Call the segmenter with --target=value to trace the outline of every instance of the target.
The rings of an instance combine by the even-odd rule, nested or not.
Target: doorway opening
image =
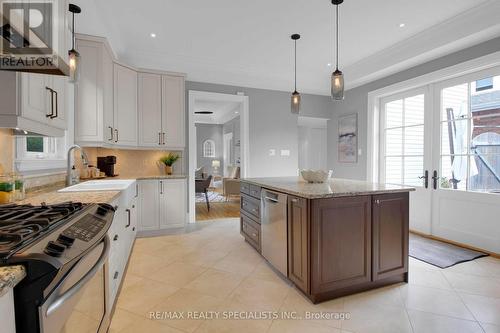
[[[246,176],[248,172],[248,96],[195,91],[189,91],[189,183],[190,223],[239,217],[240,201],[239,189],[240,185],[240,178]]]

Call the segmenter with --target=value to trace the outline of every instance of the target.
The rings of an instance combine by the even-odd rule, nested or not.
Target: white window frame
[[[215,145],[215,141],[210,139],[208,139],[203,142],[203,157],[210,158],[215,158],[216,156]]]
[[[43,137],[44,143],[44,153],[30,152],[27,151],[27,137],[16,137],[15,140],[16,156],[15,161],[16,169],[20,172],[28,172],[44,171],[48,170],[53,171],[57,171],[66,167],[66,146],[67,136],[59,138],[51,137]]]

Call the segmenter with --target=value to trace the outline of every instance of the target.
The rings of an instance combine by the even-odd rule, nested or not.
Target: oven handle
[[[110,245],[109,239],[107,234],[104,239],[104,249],[95,265],[91,269],[89,272],[74,285],[50,304],[47,309],[46,314],[48,316],[50,315],[66,302],[69,299],[79,292],[90,279],[92,279],[97,272],[103,265],[108,257]]]

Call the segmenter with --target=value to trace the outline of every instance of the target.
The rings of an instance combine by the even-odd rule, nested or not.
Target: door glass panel
[[[402,167],[402,157],[387,157],[386,159],[385,172],[386,172],[385,177],[387,183],[396,184],[402,184],[403,182]]]
[[[500,76],[494,76],[446,88],[441,91],[442,110],[441,135],[441,188],[487,192],[493,192],[500,191],[500,138]]]
[[[389,183],[416,186],[422,186],[423,182],[420,178],[424,172],[424,118],[425,108],[424,94],[419,94],[392,101],[384,105],[385,117],[385,128],[384,132],[385,152],[385,182]]]
[[[397,100],[386,104],[386,128],[402,127],[403,123],[403,100]]]
[[[423,155],[424,151],[424,125],[420,125],[418,126],[414,126],[405,128],[405,132],[404,149],[405,155]]]
[[[404,157],[404,182],[406,185],[417,186],[423,186],[423,179],[419,179],[422,175],[422,171],[424,168],[424,160],[423,156],[418,157]]]
[[[390,129],[386,130],[386,156],[401,156],[403,152],[403,145],[402,147],[403,139],[403,129],[401,128],[397,128],[395,129]]]
[[[468,102],[469,88],[467,83],[455,86],[446,88],[442,90],[442,102],[441,121],[450,121],[454,119],[460,119],[467,118],[469,113],[468,110]]]
[[[441,122],[441,147],[442,155],[464,154],[468,154],[468,137],[467,129],[469,120],[465,119],[466,120],[458,120],[447,122]]]
[[[424,95],[419,95],[411,97],[404,99],[404,112],[405,126],[424,124]]]

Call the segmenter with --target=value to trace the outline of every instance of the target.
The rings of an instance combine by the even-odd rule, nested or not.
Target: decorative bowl
[[[328,178],[332,177],[332,170],[327,171],[323,170],[301,170],[301,175],[303,179],[310,183],[322,183],[326,182]]]

